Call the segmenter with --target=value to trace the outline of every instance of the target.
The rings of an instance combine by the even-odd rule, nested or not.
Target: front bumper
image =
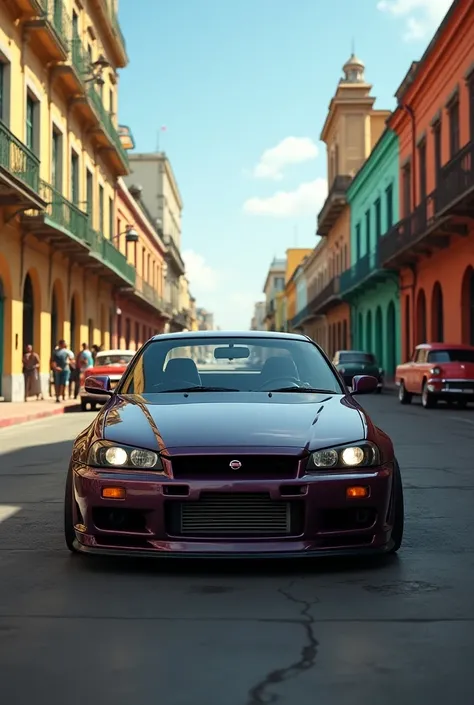
[[[431,377],[427,382],[428,391],[440,400],[449,401],[457,401],[461,400],[474,402],[474,380],[470,379],[456,379]]]
[[[150,473],[100,472],[85,466],[73,466],[74,518],[77,551],[107,555],[120,555],[203,558],[296,558],[329,555],[359,555],[388,552],[391,548],[393,467],[391,463],[366,472],[304,476],[295,480],[212,481],[208,480],[177,481]],[[286,503],[298,519],[283,533],[263,537],[260,530],[251,535],[225,535],[217,530],[213,536],[205,536],[197,529],[194,534],[183,534],[183,525],[175,521],[176,512],[183,514],[183,505],[193,503],[195,509],[209,493],[219,498],[232,496],[233,503],[251,495],[267,496],[270,505]],[[121,501],[102,498],[103,489],[110,486],[124,488],[127,497]],[[367,487],[370,495],[364,499],[346,499],[346,489],[355,486]],[[119,516],[120,512],[133,520],[118,528],[109,524],[107,517]],[[216,513],[217,521],[223,516]]]

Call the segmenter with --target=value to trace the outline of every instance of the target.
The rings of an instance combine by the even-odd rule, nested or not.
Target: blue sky
[[[282,256],[288,247],[313,247],[316,241],[315,232],[316,215],[325,196],[326,160],[325,145],[318,140],[330,103],[354,40],[356,53],[366,64],[366,78],[372,84],[377,108],[393,109],[395,92],[413,59],[419,59],[451,0],[311,0],[120,0],[120,19],[131,63],[120,75],[120,122],[131,127],[138,151],[155,151],[160,125],[168,127],[159,139],[171,162],[184,200],[182,245],[193,295],[199,304],[215,312],[215,323],[226,329],[248,329],[255,301],[263,298],[262,290],[269,263],[274,256]],[[264,152],[277,148],[260,161]]]

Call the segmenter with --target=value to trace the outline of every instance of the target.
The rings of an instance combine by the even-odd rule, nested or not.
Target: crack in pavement
[[[291,602],[302,607],[300,614],[302,620],[298,622],[304,629],[304,641],[300,651],[300,658],[289,666],[274,670],[268,673],[262,680],[249,690],[248,699],[246,705],[271,705],[281,699],[278,694],[269,692],[269,687],[294,679],[315,666],[319,643],[314,634],[315,619],[310,613],[312,606],[320,601],[316,598],[312,601],[303,600],[295,597],[291,592],[295,582],[291,582],[287,590],[279,587],[278,592]]]

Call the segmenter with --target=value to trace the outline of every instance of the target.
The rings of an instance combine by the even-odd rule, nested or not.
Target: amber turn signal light
[[[125,489],[118,487],[104,487],[102,490],[102,497],[108,499],[125,499],[126,493]]]
[[[365,498],[369,496],[369,488],[360,486],[355,486],[346,488],[346,496],[348,499],[359,498]]]

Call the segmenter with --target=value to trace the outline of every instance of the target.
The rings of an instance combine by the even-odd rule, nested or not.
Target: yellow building
[[[54,343],[63,336],[72,348],[83,342],[109,344],[114,312],[113,302],[116,292],[135,286],[135,270],[115,245],[115,187],[118,177],[128,174],[128,159],[117,131],[118,84],[116,70],[126,66],[128,59],[111,1],[43,0],[10,0],[0,3],[0,394],[8,400],[23,400],[22,352],[31,343],[41,359],[41,374],[44,381],[48,376],[50,355]]]
[[[286,307],[285,311],[286,315],[286,320],[285,324],[290,321],[295,317],[297,308],[297,293],[295,276],[301,264],[312,252],[312,248],[289,248],[286,253],[286,260],[287,264],[286,268],[285,285],[284,293],[285,297]],[[288,329],[286,325],[284,330]]]

